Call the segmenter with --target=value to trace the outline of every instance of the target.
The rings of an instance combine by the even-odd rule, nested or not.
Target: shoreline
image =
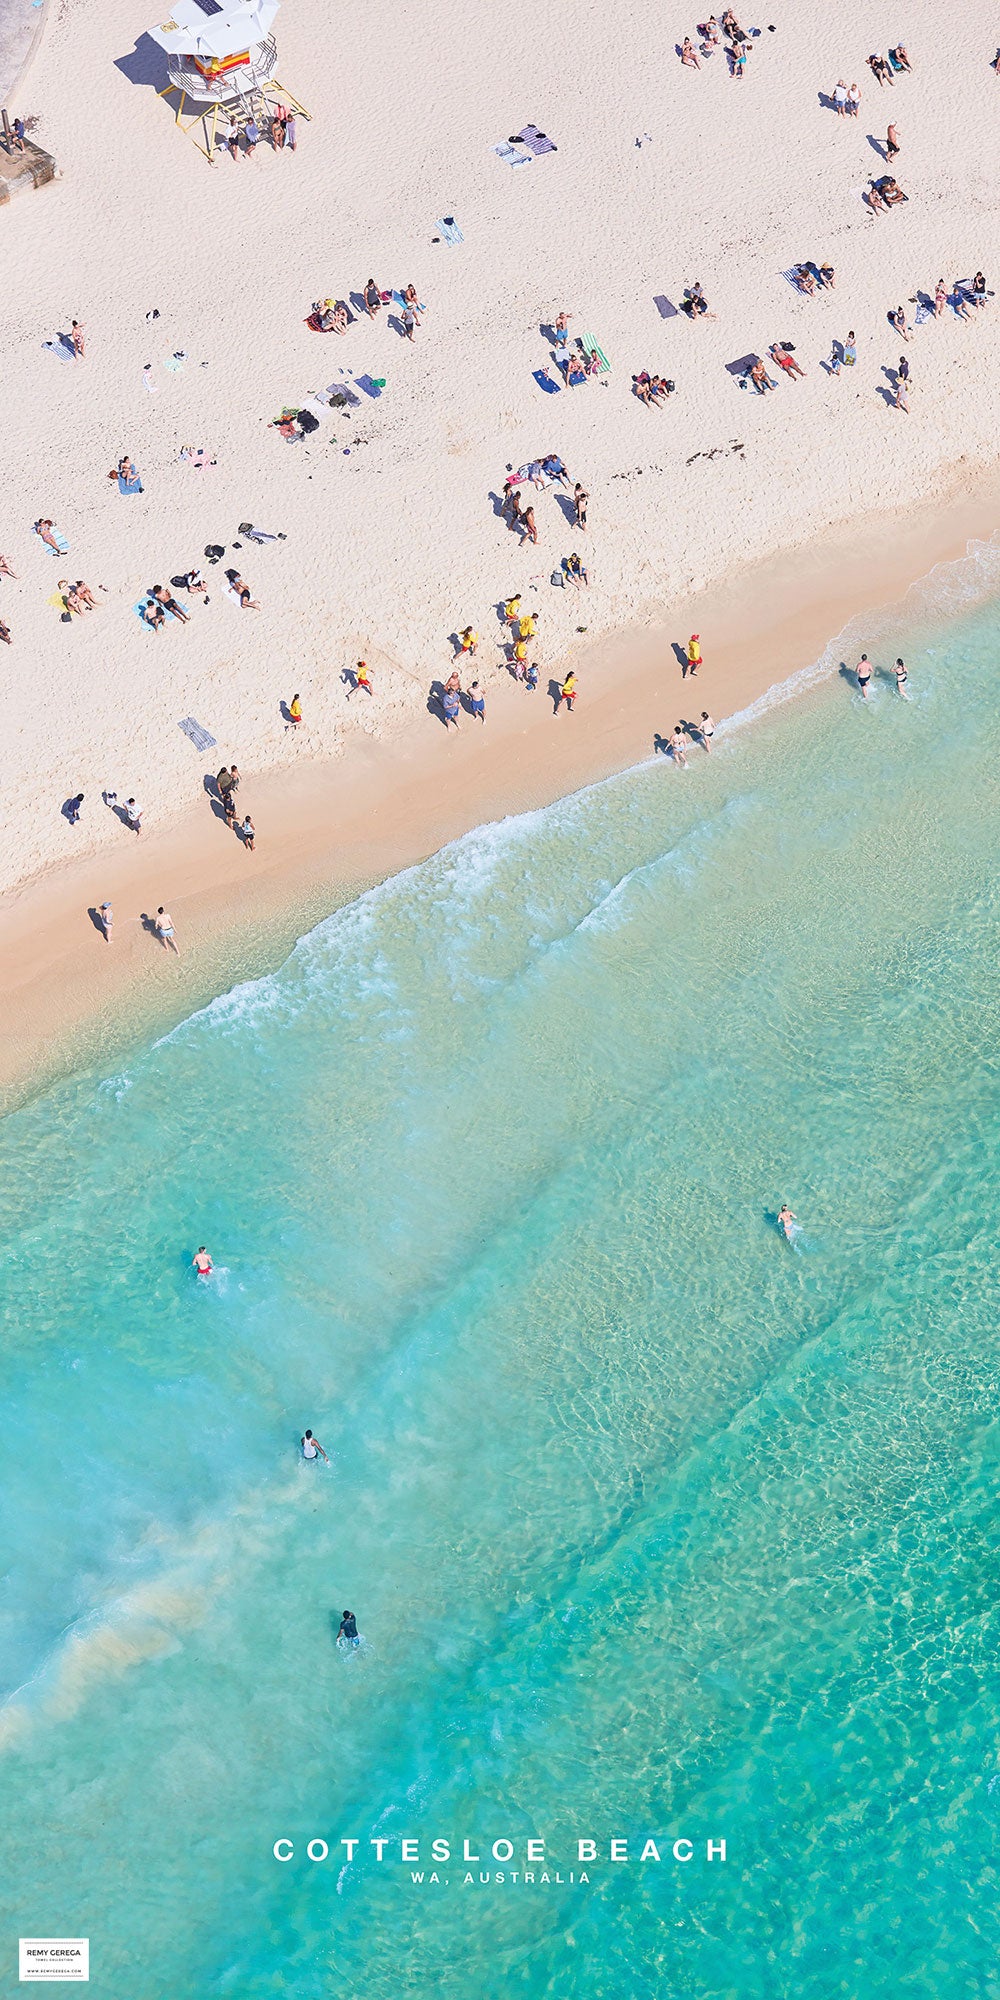
[[[11,891],[0,910],[0,1108],[6,1111],[62,1076],[96,1061],[111,1065],[148,1032],[162,1033],[222,991],[275,968],[305,931],[373,885],[432,854],[478,825],[542,806],[644,761],[654,752],[654,736],[707,706],[719,724],[773,695],[778,702],[829,682],[836,668],[822,660],[855,620],[879,622],[894,608],[911,625],[957,614],[903,602],[913,589],[990,538],[1000,517],[1000,471],[974,489],[911,511],[893,524],[891,549],[884,546],[884,516],[782,552],[663,614],[658,627],[626,630],[574,656],[581,692],[577,712],[553,717],[544,674],[535,695],[509,681],[489,691],[486,728],[465,715],[457,737],[436,724],[354,745],[349,755],[244,775],[241,802],[256,818],[259,848],[251,857],[224,827],[208,796],[150,831],[50,868]],[[162,900],[174,915],[182,956],[176,960],[143,930],[141,918]],[[696,691],[684,679],[671,647],[699,628],[705,660]],[[107,896],[116,910],[113,943],[106,945],[90,913]],[[992,596],[996,584],[985,577],[981,589],[969,591],[969,609]]]

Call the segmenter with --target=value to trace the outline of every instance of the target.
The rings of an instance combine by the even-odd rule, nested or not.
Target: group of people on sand
[[[261,107],[259,120],[253,108],[241,121],[232,116],[221,140],[235,161],[242,149],[244,158],[251,158],[263,137],[269,140],[274,152],[286,150],[294,153],[297,145],[297,120],[294,108],[277,105],[272,109],[265,104]]]
[[[697,27],[699,42],[697,52],[689,35],[685,36],[678,52],[683,65],[697,69],[701,67],[701,58],[710,59],[717,50],[724,47],[733,78],[742,77],[753,39],[759,36],[760,29],[744,30],[731,8],[727,8],[719,22],[714,15]]]
[[[246,813],[241,821],[237,821],[236,810],[236,795],[241,782],[241,775],[235,763],[228,767],[223,766],[216,776],[216,790],[223,809],[225,824],[237,834],[247,852],[253,853],[255,846],[255,828],[250,813]]]

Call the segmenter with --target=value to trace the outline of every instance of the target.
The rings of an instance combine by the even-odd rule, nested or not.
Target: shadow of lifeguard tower
[[[231,119],[241,126],[253,118],[263,131],[279,106],[288,107],[307,119],[308,112],[277,78],[277,49],[271,29],[280,0],[177,0],[168,19],[148,31],[149,39],[166,53],[167,83],[157,95],[177,99],[175,121],[211,163],[214,157],[220,112],[224,115],[226,130]]]

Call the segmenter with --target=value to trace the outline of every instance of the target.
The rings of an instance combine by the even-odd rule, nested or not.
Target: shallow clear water
[[[64,1084],[1,1126],[5,1572],[0,1603],[4,1974],[15,1935],[90,1935],[94,2000],[389,1996],[946,1996],[998,1993],[994,1905],[1000,1762],[995,1494],[1000,1458],[996,1257],[1000,1122],[996,995],[1000,617],[994,608],[909,651],[911,702],[880,681],[867,708],[839,679],[675,770],[663,760],[504,827],[483,829],[327,921],[274,976],[223,998],[111,1076]],[[550,1881],[480,1884],[493,1840],[511,1840],[519,1873],[527,1837],[545,1840]],[[397,1843],[437,1835],[481,1857],[414,1885]],[[356,1609],[367,1646],[345,1658],[332,1639],[344,1605]],[[580,1837],[600,1845],[587,1885],[568,1880]],[[330,1470],[297,1459],[306,1423],[330,1451]],[[791,1250],[773,1226],[782,1197],[802,1222]],[[203,1240],[221,1268],[206,1285],[188,1267]]]

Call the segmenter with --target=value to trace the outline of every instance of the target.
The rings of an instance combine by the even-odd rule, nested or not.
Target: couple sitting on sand
[[[894,177],[887,175],[871,182],[867,197],[868,206],[873,213],[878,213],[883,207],[887,209],[900,203],[908,201],[909,197],[902,191]]]

